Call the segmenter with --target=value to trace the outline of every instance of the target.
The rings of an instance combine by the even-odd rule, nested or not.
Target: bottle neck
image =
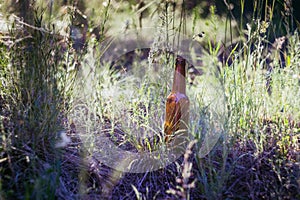
[[[186,64],[185,59],[181,58],[182,57],[177,57],[176,60],[174,76],[173,84],[172,88],[172,92],[176,93],[177,92],[184,94],[186,94],[186,83],[185,76],[186,78],[185,66]]]

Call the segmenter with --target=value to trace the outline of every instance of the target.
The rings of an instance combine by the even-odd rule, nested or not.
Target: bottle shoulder
[[[172,92],[168,95],[167,100],[172,101],[178,101],[184,99],[188,100],[189,101],[188,97],[186,96],[187,95],[179,92]]]

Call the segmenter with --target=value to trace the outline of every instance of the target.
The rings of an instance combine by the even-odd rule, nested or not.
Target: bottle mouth
[[[181,56],[177,56],[176,60],[176,64],[183,65],[187,64],[186,63],[186,60],[182,57]]]

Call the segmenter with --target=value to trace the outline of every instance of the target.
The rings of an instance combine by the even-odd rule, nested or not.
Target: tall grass
[[[220,78],[224,88],[226,103],[228,110],[228,116],[225,126],[226,137],[221,138],[220,142],[207,158],[199,160],[197,172],[201,193],[205,199],[236,198],[277,198],[296,197],[300,187],[296,183],[298,172],[289,174],[298,164],[292,164],[298,156],[294,151],[299,148],[298,142],[299,134],[299,125],[296,125],[299,120],[299,78],[295,78],[299,72],[299,65],[295,63],[282,68],[282,58],[278,55],[283,52],[283,48],[273,47],[267,39],[268,28],[258,14],[258,21],[248,26],[247,40],[241,44],[240,50],[230,52],[233,58],[233,62],[220,68]],[[219,46],[215,44],[215,48],[211,45],[209,59],[215,58],[214,50],[218,51]],[[287,51],[294,55],[295,49],[294,42],[288,43]],[[287,40],[294,41],[298,36],[297,32]],[[292,158],[287,156],[288,152],[295,147]],[[208,65],[219,65],[216,63],[212,63],[205,60]],[[277,181],[268,181],[272,177]],[[266,168],[271,171],[265,172]],[[288,183],[289,187],[283,186]],[[264,9],[260,7],[255,9]]]
[[[59,185],[60,163],[60,152],[56,147],[56,142],[60,140],[60,133],[64,131],[65,127],[64,122],[66,118],[66,114],[71,104],[72,79],[74,74],[70,68],[70,60],[68,56],[62,56],[63,50],[59,43],[60,39],[53,30],[46,29],[43,19],[43,13],[36,9],[34,21],[34,25],[30,25],[22,22],[16,16],[6,40],[2,45],[1,52],[4,58],[1,64],[1,139],[1,156],[3,159],[1,162],[1,184],[5,183],[1,189],[1,198],[34,199],[54,199],[56,189]]]

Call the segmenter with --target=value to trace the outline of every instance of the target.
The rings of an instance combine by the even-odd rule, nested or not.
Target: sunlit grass
[[[1,132],[0,155],[0,198],[36,199],[117,198],[121,196],[132,199],[171,198],[181,199],[270,198],[299,198],[300,70],[299,36],[297,31],[285,35],[286,43],[274,45],[268,39],[275,26],[272,22],[274,5],[268,8],[265,18],[259,18],[262,4],[256,4],[253,16],[258,17],[246,26],[241,19],[239,24],[232,18],[230,9],[227,17],[217,15],[214,5],[210,7],[208,17],[203,20],[200,16],[201,9],[198,5],[193,11],[184,15],[180,4],[168,4],[162,1],[145,2],[146,11],[142,21],[143,27],[151,26],[157,28],[149,57],[127,63],[126,47],[118,46],[125,54],[119,63],[102,62],[103,51],[102,42],[109,35],[125,34],[130,28],[134,30],[139,27],[139,15],[143,10],[135,3],[108,1],[88,1],[85,6],[72,4],[64,13],[57,0],[52,6],[38,0],[37,5],[45,8],[45,18],[38,18],[44,15],[39,13],[33,26],[22,24],[18,18],[13,26],[9,25],[10,34],[1,29],[0,64],[0,101],[1,109],[0,128]],[[162,141],[166,98],[171,89],[173,72],[172,55],[157,52],[156,47],[173,33],[172,29],[184,33],[187,38],[194,38],[195,45],[188,48],[195,68],[203,72],[201,76],[189,74],[187,85],[187,95],[190,100],[190,118],[188,124],[191,142],[184,155],[162,169],[136,174],[116,171],[105,164],[105,156],[97,157],[99,153],[107,152],[99,139],[107,138],[122,151],[132,153],[148,153],[167,147]],[[87,45],[80,51],[72,49],[72,32],[70,27],[74,25],[76,12],[88,21]],[[126,158],[121,158],[115,161],[118,170],[129,166]],[[98,26],[101,39],[96,41],[90,30]],[[220,61],[222,52],[226,52],[225,60]],[[203,31],[205,36],[200,38],[197,34]],[[139,50],[134,53],[142,56],[143,51]],[[287,23],[286,15],[282,23]],[[60,140],[64,137],[66,144]],[[52,29],[52,22],[56,28]]]

